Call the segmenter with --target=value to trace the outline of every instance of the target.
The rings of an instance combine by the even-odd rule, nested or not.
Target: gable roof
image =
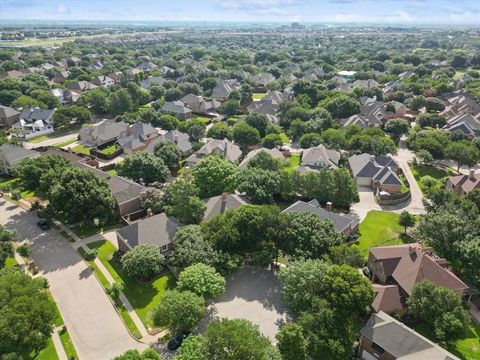
[[[381,311],[385,311],[387,313],[403,313],[403,305],[401,299],[400,288],[396,285],[387,285],[373,284],[373,288],[375,293],[375,298],[371,305],[375,312]]]
[[[148,244],[151,245],[155,245],[159,247],[170,244],[176,232],[180,225],[174,218],[168,217],[163,213],[162,213],[134,222],[127,226],[117,230],[116,233],[121,236],[121,237],[126,244],[132,248],[138,245]]]
[[[6,106],[0,105],[0,119],[4,119],[12,117],[17,115],[21,113],[20,112],[10,107]]]
[[[166,102],[165,102],[161,109],[162,111],[167,112],[171,112],[179,114],[184,114],[191,113],[191,110],[185,106],[185,105],[182,101],[176,100],[178,101]]]
[[[0,153],[6,160],[9,164],[13,164],[17,162],[27,158],[36,157],[40,155],[39,153],[33,150],[26,149],[20,146],[15,145],[6,143],[0,146]]]
[[[361,335],[379,346],[396,359],[409,360],[420,360],[424,359],[435,360],[461,360],[455,356],[400,322],[381,311],[376,314],[372,314],[366,325],[360,331]]]
[[[204,157],[212,153],[221,155],[227,160],[231,162],[235,162],[241,157],[242,153],[241,149],[235,144],[227,139],[221,140],[215,139],[210,141],[204,145],[196,152],[189,157],[186,161],[190,163],[197,163],[201,161]]]
[[[334,150],[327,149],[323,144],[314,147],[308,148],[303,150],[301,161],[301,166],[317,167],[336,168],[340,159],[340,153]]]
[[[358,225],[358,219],[348,215],[340,213],[336,213],[323,209],[320,205],[316,199],[309,202],[298,201],[286,208],[283,212],[312,213],[316,214],[322,220],[330,220],[333,224],[338,232],[342,232],[350,226],[352,228]]]
[[[378,127],[382,125],[382,123],[377,117],[373,116],[370,115],[366,116],[360,114],[356,114],[349,117],[350,118],[340,120],[341,125],[344,127],[351,125],[356,125],[363,129],[365,128],[372,127]]]
[[[224,214],[227,210],[240,208],[243,204],[250,204],[247,198],[243,196],[236,194],[225,194],[209,198],[203,200],[206,205],[206,209],[203,218],[204,221],[208,220],[219,214]]]
[[[20,114],[19,118],[28,122],[34,122],[38,120],[40,120],[45,121],[50,119],[50,118],[53,114],[55,110],[49,110],[37,108],[31,108],[23,110]]]
[[[371,248],[370,254],[375,262],[381,262],[388,265],[384,267],[385,276],[391,276],[406,293],[410,295],[415,284],[422,280],[428,280],[439,286],[441,286],[457,292],[467,290],[469,287],[450,271],[441,265],[445,262],[444,259],[434,258],[432,253],[428,250],[421,247],[419,243],[402,245]]]
[[[460,186],[461,189],[466,193],[471,191],[475,189],[480,189],[480,172],[478,173],[472,175],[474,176],[462,174],[462,175],[453,176],[449,177],[449,181],[455,186]]]
[[[374,178],[377,180],[381,180],[384,175],[390,175],[392,174],[387,174],[383,168],[388,167],[396,167],[397,165],[393,159],[388,156],[378,155],[376,156],[364,153],[363,154],[351,156],[348,160],[352,173],[354,177],[367,177]],[[385,178],[389,180],[389,177]]]
[[[104,142],[117,138],[127,130],[128,126],[124,121],[118,122],[107,120],[109,121],[104,121],[97,125],[93,126],[84,126],[80,129],[79,134],[82,135],[87,135],[93,138],[97,138]]]

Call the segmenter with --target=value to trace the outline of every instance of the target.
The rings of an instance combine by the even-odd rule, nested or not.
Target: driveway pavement
[[[32,142],[25,142],[24,141],[23,146],[28,149],[32,149],[41,147],[50,146],[61,143],[78,138],[78,133],[72,133],[67,135],[46,139],[42,141],[34,143]]]
[[[269,270],[257,268],[246,268],[237,272],[233,275],[227,278],[226,289],[226,293],[219,297],[215,298],[207,310],[207,315],[200,326],[200,331],[205,328],[206,324],[213,319],[219,319],[223,318],[234,319],[247,319],[259,326],[259,330],[274,343],[276,342],[275,337],[280,325],[286,321],[286,313],[281,298],[281,286],[280,282],[275,274]]]
[[[25,211],[0,198],[0,223],[10,229],[15,229],[17,242],[25,240],[32,246],[32,257],[43,275],[48,279],[51,291],[57,303],[80,359],[85,360],[109,360],[129,349],[135,348],[141,350],[145,349],[146,345],[135,341],[128,333],[123,323],[105,294],[101,286],[90,270],[70,244],[53,229],[43,232],[36,226],[37,218]]]

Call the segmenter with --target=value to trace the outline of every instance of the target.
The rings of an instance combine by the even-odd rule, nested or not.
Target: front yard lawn
[[[450,175],[447,170],[430,165],[415,165],[417,166],[412,165],[411,168],[413,174],[419,186],[423,193],[429,189],[420,181],[423,176],[429,176],[439,181],[446,177]]]
[[[41,350],[37,356],[32,355],[31,358],[35,360],[58,360],[59,358],[56,351],[52,338],[50,337],[45,348]]]
[[[72,148],[73,153],[74,152],[81,153],[86,155],[90,155],[90,148],[87,147],[83,145],[79,144]]]
[[[100,241],[88,244],[89,247],[98,249],[98,258],[108,270],[116,282],[124,284],[124,293],[146,327],[153,327],[153,323],[151,317],[151,312],[160,302],[165,290],[172,289],[176,283],[173,275],[169,274],[158,278],[151,283],[147,284],[143,284],[129,278],[123,271],[119,262],[112,257],[116,249],[112,244],[105,240]]]
[[[59,332],[60,339],[68,359],[78,359],[78,356],[74,346],[67,330],[63,331]]]
[[[289,157],[290,164],[284,169],[288,172],[294,171],[293,170],[300,165],[300,155],[298,154],[292,154],[290,158]]]
[[[75,234],[81,238],[86,238],[94,235],[100,233],[104,233],[118,228],[122,226],[121,224],[117,223],[114,224],[104,225],[95,226],[97,225],[77,225],[71,228],[71,229]]]
[[[411,237],[403,235],[404,229],[398,224],[399,214],[396,213],[373,210],[367,213],[367,217],[361,222],[359,229],[360,235],[359,242],[352,245],[360,249],[366,260],[368,254],[368,250],[373,247],[395,245],[412,242]]]
[[[17,263],[15,257],[7,257],[5,263],[5,267],[7,268],[11,268],[18,264]]]

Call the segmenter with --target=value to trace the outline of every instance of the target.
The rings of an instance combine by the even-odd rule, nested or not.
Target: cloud
[[[65,5],[66,4],[61,3],[57,5],[55,13],[61,15],[70,14],[70,8]]]

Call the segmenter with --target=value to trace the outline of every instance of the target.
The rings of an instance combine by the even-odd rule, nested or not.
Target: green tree
[[[245,193],[251,200],[254,204],[264,204],[273,202],[273,195],[277,193],[281,180],[279,172],[257,168],[249,167],[239,173],[238,180],[238,185],[237,189],[242,193]]]
[[[403,227],[404,227],[404,232],[406,235],[407,229],[408,227],[412,227],[415,225],[416,221],[415,216],[406,211],[402,211],[400,215],[398,220],[398,224]]]
[[[426,324],[435,332],[436,337],[440,340],[450,342],[460,338],[468,327],[470,320],[469,314],[464,309],[460,296],[449,289],[437,286],[428,280],[422,280],[414,285],[411,295],[407,300],[407,304],[410,312],[419,320]]]
[[[0,353],[7,359],[29,359],[31,354],[37,354],[45,347],[52,332],[56,315],[55,306],[39,283],[23,272],[16,269],[2,269],[0,272],[0,331],[2,335],[0,339]]]
[[[224,114],[228,117],[230,117],[236,115],[240,110],[240,103],[238,100],[230,99],[223,102],[219,109],[220,113]]]
[[[279,277],[282,284],[282,296],[286,307],[292,315],[298,315],[303,311],[311,309],[315,298],[322,294],[323,282],[323,278],[328,270],[328,266],[325,262],[318,260],[298,260],[290,263],[288,268],[280,270]]]
[[[143,244],[134,247],[134,248],[126,253],[121,259],[122,268],[128,276],[134,279],[147,280],[159,273],[164,265],[164,258],[159,247],[154,245],[147,244]]]
[[[50,182],[50,189],[46,195],[50,206],[55,213],[59,214],[69,223],[89,222],[90,223],[97,219],[103,224],[114,218],[115,208],[116,204],[111,192],[106,182],[98,177],[89,170],[76,167],[64,167],[60,173],[48,172],[49,176],[45,177],[45,182]]]
[[[210,138],[222,140],[226,138],[226,139],[231,140],[233,139],[233,129],[229,125],[224,122],[218,122],[211,126],[207,133],[207,137],[211,137]]]
[[[395,118],[393,119],[389,119],[385,124],[384,128],[386,132],[391,134],[397,138],[403,133],[406,133],[409,129],[410,127],[408,122],[404,119],[399,118]]]
[[[168,290],[165,293],[161,301],[153,311],[152,317],[155,325],[159,326],[168,327],[169,330],[174,333],[182,331],[190,330],[199,323],[205,314],[205,306],[203,298],[189,291],[184,291]]]
[[[255,128],[249,125],[244,121],[239,121],[234,125],[233,130],[233,138],[236,143],[241,147],[245,147],[257,144],[260,142],[260,135],[259,131]]]
[[[200,163],[195,166],[192,173],[194,181],[200,191],[200,196],[203,198],[219,195],[224,192],[230,192],[235,188],[236,178],[236,166],[216,155],[211,155],[202,160]]]
[[[140,200],[141,204],[144,209],[151,209],[154,214],[161,212],[163,205],[163,192],[159,189],[154,188],[152,187],[148,187],[140,193]]]
[[[307,357],[307,343],[303,335],[302,328],[298,324],[292,323],[288,323],[282,327],[276,336],[278,343],[277,345],[282,356],[282,360],[305,360]]]
[[[161,358],[157,352],[153,349],[146,349],[141,354],[138,350],[134,349],[135,350],[129,350],[127,351],[123,354],[114,358],[114,360],[161,360]]]
[[[480,158],[480,151],[473,145],[469,142],[465,141],[459,142],[453,142],[449,144],[445,151],[446,157],[457,162],[457,173],[461,166],[465,165],[470,167],[475,165]]]
[[[282,160],[275,158],[271,155],[265,151],[261,151],[255,155],[248,163],[248,168],[256,168],[273,171],[279,171],[283,165]]]
[[[339,95],[326,99],[320,102],[318,106],[325,108],[333,117],[338,118],[347,118],[351,116],[360,112],[360,106],[359,101],[347,95],[343,94],[339,94]]]
[[[196,225],[190,225],[179,228],[173,239],[173,245],[175,250],[170,260],[174,266],[180,269],[184,269],[192,265],[199,263],[203,263],[214,266],[217,261],[218,255],[217,251],[212,246],[209,242],[205,240],[200,226]]]
[[[177,354],[174,358],[174,360],[209,360],[205,351],[206,341],[204,335],[198,335],[194,336],[190,336],[182,342],[182,346],[178,350]]]
[[[55,173],[60,173],[63,168],[71,166],[68,160],[61,156],[53,154],[48,155],[42,156],[35,158],[28,158],[21,161],[15,168],[15,173],[19,176],[22,183],[25,187],[31,190],[38,190],[45,191],[49,189],[39,189],[41,176],[51,171]]]
[[[272,149],[278,146],[279,146],[283,145],[283,141],[280,135],[279,134],[271,133],[267,135],[262,139],[262,145],[267,148]]]
[[[178,180],[169,185],[165,191],[164,202],[164,208],[167,214],[176,218],[184,224],[192,224],[199,223],[204,214],[206,207],[205,203],[199,198],[199,188],[190,180],[178,179]]]
[[[178,167],[180,161],[182,156],[182,152],[176,144],[171,142],[160,142],[155,145],[154,153],[156,157],[161,158],[171,171],[172,170]]]
[[[247,320],[239,319],[233,320],[223,319],[210,322],[204,335],[206,339],[205,351],[208,359],[236,360],[240,359],[245,360],[279,360],[279,356],[275,349],[267,338],[261,334],[257,327]]]
[[[342,245],[331,247],[329,253],[324,256],[324,259],[330,263],[338,265],[347,265],[351,266],[355,268],[359,268],[363,266],[365,262],[363,255],[359,249],[346,244],[340,244]]]
[[[142,181],[147,184],[155,182],[165,182],[170,175],[170,172],[164,161],[160,158],[152,154],[143,152],[136,152],[125,157],[124,161],[117,165],[117,171],[119,175],[127,177],[137,182],[141,182]]]
[[[253,113],[249,113],[245,118],[245,122],[249,125],[257,129],[261,137],[264,137],[266,133],[266,129],[269,123],[266,116],[262,114]]]
[[[221,295],[225,292],[225,280],[221,275],[217,273],[213,267],[202,263],[196,263],[198,264],[191,265],[185,268],[179,275],[179,279],[177,283],[177,287],[179,291],[190,291],[202,297],[207,300],[207,299]]]
[[[112,93],[109,98],[110,101],[109,106],[109,110],[111,114],[116,115],[120,115],[133,110],[133,101],[131,96],[127,89],[121,89],[116,92]]]

